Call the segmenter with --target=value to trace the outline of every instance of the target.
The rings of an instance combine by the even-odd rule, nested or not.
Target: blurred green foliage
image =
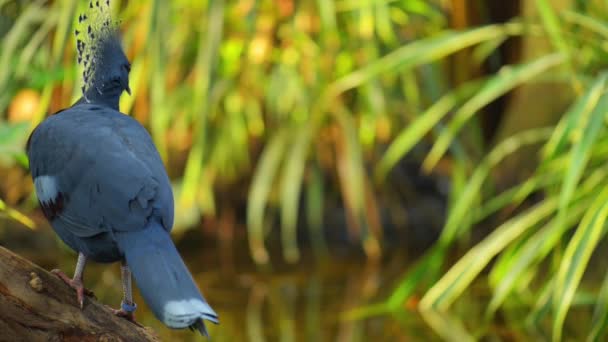
[[[379,255],[380,239],[370,227],[368,203],[374,200],[365,166],[365,155],[377,156],[377,145],[388,142],[396,130],[418,116],[422,106],[435,100],[448,84],[440,65],[427,65],[421,74],[414,69],[458,49],[456,33],[442,34],[420,47],[427,51],[422,57],[415,46],[403,46],[407,42],[438,33],[446,26],[446,18],[439,4],[422,1],[338,2],[324,1],[299,3],[287,1],[241,1],[113,2],[113,8],[120,19],[127,53],[132,61],[131,84],[133,96],[122,97],[121,110],[137,118],[147,126],[175,181],[177,229],[195,226],[201,216],[216,214],[218,192],[226,185],[252,176],[248,197],[247,217],[252,255],[260,264],[269,261],[265,245],[269,208],[279,208],[284,255],[287,260],[297,261],[299,256],[295,232],[303,187],[318,189],[306,192],[308,204],[322,203],[327,191],[342,193],[353,226],[358,227],[365,250],[371,255]],[[2,6],[3,21],[10,21],[3,34],[2,60],[14,67],[0,70],[0,110],[5,111],[23,88],[34,89],[38,96],[33,99],[37,105],[31,121],[33,127],[48,113],[66,107],[78,97],[79,71],[75,66],[72,30],[78,8],[87,4],[79,1],[36,2],[6,1]],[[507,34],[497,27],[466,35],[467,45]],[[309,227],[320,227],[323,208],[317,205],[308,205]],[[25,133],[14,138],[14,144],[23,144]],[[336,186],[322,190],[328,179]],[[341,181],[333,183],[334,172]]]
[[[390,172],[415,146],[428,141],[432,146],[421,165],[428,173],[446,160],[450,186],[448,217],[439,240],[411,269],[386,302],[352,313],[353,317],[395,311],[417,290],[430,288],[420,303],[420,310],[442,337],[456,332],[465,339],[469,333],[443,315],[481,272],[488,269],[493,292],[487,314],[490,318],[510,300],[528,308],[530,325],[551,317],[553,338],[560,341],[562,324],[576,297],[577,289],[591,257],[605,234],[607,188],[606,73],[608,7],[601,1],[568,1],[559,12],[549,0],[525,3],[533,9],[507,21],[452,30],[463,1],[373,0],[309,1],[113,1],[113,7],[121,21],[127,53],[132,62],[131,87],[135,94],[121,98],[121,109],[147,125],[175,183],[178,229],[196,225],[202,216],[215,216],[222,192],[245,180],[246,215],[250,253],[259,265],[270,262],[266,244],[272,220],[278,214],[283,255],[288,262],[299,261],[296,227],[303,216],[316,245],[322,245],[323,205],[329,194],[340,193],[348,223],[359,236],[362,248],[370,258],[378,258],[382,250],[382,228],[378,218],[378,197]],[[78,96],[79,72],[75,66],[72,27],[82,1],[29,2],[0,0],[0,66],[0,96],[0,112],[7,113],[1,124],[0,152],[24,160],[19,148],[28,136],[22,125],[7,122],[23,89],[34,89],[31,129],[49,113],[70,105]],[[481,115],[486,107],[518,88],[541,83],[562,84],[575,99],[556,125],[513,132],[497,142],[484,139]],[[542,153],[532,160],[533,173],[514,178],[520,182],[502,190],[495,177],[509,157],[524,148],[542,146]],[[510,64],[501,59],[495,72],[481,72],[488,63],[494,62],[503,43],[513,39],[547,41],[551,47]],[[470,242],[473,227],[486,219],[501,223],[442,276],[449,250],[460,242]],[[608,280],[599,293],[589,339],[601,339],[608,314]],[[532,112],[511,114],[514,118],[549,114]]]

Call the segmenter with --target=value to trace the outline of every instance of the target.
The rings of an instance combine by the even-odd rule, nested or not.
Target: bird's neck
[[[96,104],[111,108],[119,112],[119,103],[120,95],[116,95],[112,96],[108,95],[102,96],[97,93],[87,92],[86,96],[82,96],[74,105],[81,104]]]

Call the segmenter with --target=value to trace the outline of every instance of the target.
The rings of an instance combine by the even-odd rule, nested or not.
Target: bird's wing
[[[160,157],[148,133],[137,121],[110,108],[87,104],[79,104],[47,119],[32,133],[27,147],[31,171],[39,201],[49,221],[60,220],[77,236],[90,236],[109,230],[121,231],[142,229],[150,218],[157,216],[166,230],[170,230],[173,223],[173,197],[168,178]]]

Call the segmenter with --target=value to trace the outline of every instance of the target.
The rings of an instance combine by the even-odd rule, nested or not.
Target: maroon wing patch
[[[50,221],[54,220],[58,216],[63,212],[65,205],[67,201],[67,196],[60,192],[59,192],[57,196],[52,200],[43,202],[39,200],[39,203],[46,218]]]

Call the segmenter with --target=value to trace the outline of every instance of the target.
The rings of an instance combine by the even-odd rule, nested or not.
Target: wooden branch
[[[0,246],[0,341],[160,341],[152,329],[139,327],[123,318],[117,317],[106,307],[90,297],[85,298],[84,307],[81,311],[76,299],[76,293],[56,276]]]

